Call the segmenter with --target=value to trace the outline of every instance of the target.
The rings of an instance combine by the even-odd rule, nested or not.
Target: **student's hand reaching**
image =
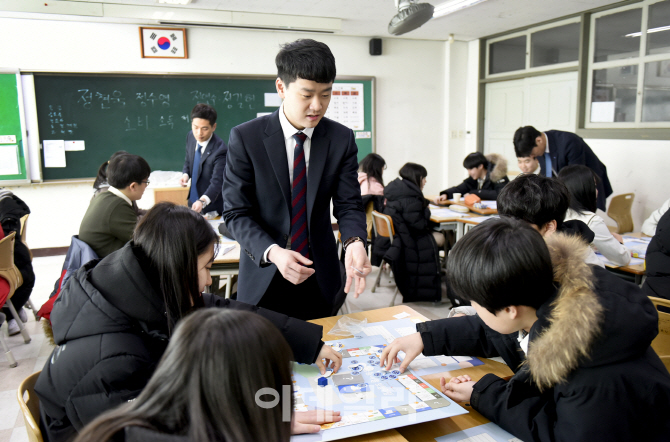
[[[345,283],[344,293],[349,293],[352,281],[355,281],[356,289],[354,296],[356,298],[365,290],[365,277],[371,272],[371,265],[364,246],[362,242],[358,241],[351,244],[347,247],[345,255],[346,285]]]
[[[441,390],[444,394],[453,400],[459,402],[466,402],[470,401],[475,382],[471,380],[470,376],[466,375],[456,377],[452,377],[448,383],[443,376],[440,380]]]
[[[276,265],[278,269],[284,278],[295,285],[302,283],[309,277],[315,273],[315,270],[306,266],[311,265],[313,262],[302,255],[294,251],[288,250],[278,246],[273,246],[268,253],[267,259]]]
[[[317,409],[304,412],[294,412],[291,427],[291,434],[318,433],[321,429],[320,424],[337,422],[342,419],[339,411]]]
[[[380,366],[386,365],[385,369],[389,370],[394,363],[401,362],[397,357],[399,351],[405,351],[405,357],[398,370],[402,373],[417,356],[422,353],[424,346],[419,332],[400,338],[396,339],[384,349],[380,357]]]
[[[324,344],[321,349],[317,357],[315,363],[319,368],[322,375],[326,373],[326,369],[329,367],[333,369],[333,373],[337,373],[342,364],[342,358],[341,354],[334,350],[330,345]]]
[[[447,201],[447,199],[448,199],[446,194],[443,194],[436,197],[433,202],[437,205],[440,205],[441,202]]]

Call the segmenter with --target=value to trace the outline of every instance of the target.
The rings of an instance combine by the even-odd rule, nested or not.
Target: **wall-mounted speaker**
[[[382,54],[382,39],[380,38],[374,38],[370,40],[369,47],[370,55],[377,56]]]

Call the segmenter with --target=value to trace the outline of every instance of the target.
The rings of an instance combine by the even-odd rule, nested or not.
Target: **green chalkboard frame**
[[[154,170],[180,170],[183,163],[185,138],[190,128],[190,120],[183,118],[189,114],[192,104],[185,105],[184,90],[216,84],[222,89],[254,92],[257,105],[249,115],[236,115],[234,119],[221,111],[222,101],[211,103],[219,114],[216,133],[227,142],[230,128],[256,117],[256,113],[276,111],[276,107],[264,107],[263,93],[275,93],[274,76],[166,74],[134,73],[34,73],[38,124],[40,143],[46,139],[85,140],[86,151],[66,152],[66,168],[43,168],[43,177],[46,183],[91,179],[101,164],[115,151],[124,150],[141,155],[146,158]],[[166,146],[166,137],[158,147],[140,138],[136,140],[120,135],[117,141],[113,139],[115,133],[105,132],[107,122],[103,119],[90,121],[90,128],[83,132],[88,135],[80,136],[76,133],[52,135],[54,114],[58,109],[53,107],[58,97],[72,101],[71,91],[66,90],[70,84],[78,84],[77,89],[89,89],[90,102],[95,102],[97,93],[102,91],[102,96],[110,99],[113,84],[125,86],[138,83],[145,86],[150,83],[159,90],[161,82],[178,90],[182,97],[175,99],[181,106],[169,139],[169,150]],[[364,83],[364,131],[372,134],[371,138],[356,139],[359,149],[359,160],[369,153],[375,151],[374,108],[374,77],[337,77],[336,83]],[[59,122],[71,127],[75,120],[63,112],[55,117],[64,120]],[[129,86],[124,98],[134,98],[137,92]],[[85,119],[89,117],[88,113],[78,108],[75,113]],[[112,86],[106,90],[102,87],[106,83]],[[96,92],[91,86],[102,86]],[[193,102],[208,102],[207,98]],[[113,106],[113,102],[107,102],[108,107]],[[132,140],[140,142],[133,146]],[[101,137],[95,130],[100,129]],[[183,83],[185,87],[176,86]],[[100,105],[99,101],[92,106]]]
[[[3,186],[30,183],[29,170],[29,162],[27,152],[24,148],[25,132],[20,74],[16,72],[0,71],[0,135],[12,135],[16,136],[16,143],[10,143],[18,145],[19,174],[7,175],[0,175],[0,185]]]

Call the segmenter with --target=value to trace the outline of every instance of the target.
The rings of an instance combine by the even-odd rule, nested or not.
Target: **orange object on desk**
[[[470,206],[475,204],[476,203],[481,202],[481,198],[478,196],[474,194],[469,194],[464,198],[464,202],[465,204]]]

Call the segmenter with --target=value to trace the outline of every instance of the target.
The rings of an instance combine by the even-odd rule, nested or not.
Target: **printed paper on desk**
[[[0,175],[16,175],[20,173],[19,166],[18,149],[18,145],[4,145],[0,147],[0,158],[2,158],[2,162],[0,164]]]
[[[221,245],[221,246],[218,253],[217,254],[217,258],[221,257],[235,248],[235,245],[233,244],[231,245]]]
[[[65,149],[64,144],[64,140],[43,140],[44,160],[44,167],[66,167]]]

